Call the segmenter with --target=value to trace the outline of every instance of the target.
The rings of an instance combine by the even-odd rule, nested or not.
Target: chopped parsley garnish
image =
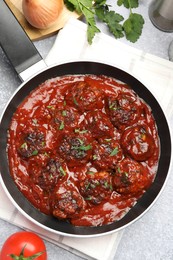
[[[67,111],[65,110],[62,111],[62,116],[65,116],[63,117],[67,116]]]
[[[93,160],[97,160],[98,159],[97,155],[93,155]]]
[[[61,165],[59,168],[60,174],[60,176],[66,176],[66,172],[62,167]]]
[[[77,133],[83,134],[88,132],[88,130],[83,129],[85,130],[75,129],[74,132]]]
[[[59,130],[63,130],[64,128],[64,121],[61,121],[59,128]]]
[[[117,155],[117,154],[119,151],[118,147],[115,147],[111,153],[110,156],[112,156]]]
[[[73,101],[76,106],[78,106],[78,103],[75,97],[73,97]]]

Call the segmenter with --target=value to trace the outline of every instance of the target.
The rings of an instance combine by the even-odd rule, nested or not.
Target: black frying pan
[[[6,192],[14,204],[25,216],[38,225],[48,230],[61,234],[69,236],[78,236],[82,237],[97,236],[117,231],[132,223],[145,213],[153,204],[158,197],[163,187],[168,176],[168,171],[171,158],[171,141],[169,128],[164,114],[158,102],[146,87],[141,82],[131,75],[117,68],[104,64],[93,62],[71,62],[44,69],[28,80],[21,85],[9,101],[5,109],[1,119],[0,130],[0,167],[2,184]],[[68,74],[91,74],[100,75],[100,74],[113,77],[126,83],[132,87],[136,93],[148,103],[152,109],[156,122],[160,139],[161,149],[161,153],[158,170],[154,183],[151,186],[143,196],[131,210],[120,220],[111,224],[99,227],[76,227],[68,223],[58,220],[53,217],[45,215],[32,206],[27,200],[19,191],[10,175],[6,150],[7,140],[7,133],[11,118],[17,107],[20,103],[33,89],[46,80],[55,77]],[[23,71],[35,63],[39,64],[43,62],[38,52],[23,31],[7,7],[4,1],[0,1],[0,43],[16,70],[18,74],[22,75]],[[11,31],[9,36],[9,30]],[[18,46],[20,42],[20,48]]]

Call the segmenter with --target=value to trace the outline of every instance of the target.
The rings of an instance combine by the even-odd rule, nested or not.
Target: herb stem
[[[132,13],[131,0],[128,0],[128,1],[130,12],[131,15]]]

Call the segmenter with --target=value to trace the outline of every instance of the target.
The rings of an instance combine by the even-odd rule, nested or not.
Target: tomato
[[[0,260],[5,260],[18,259],[22,260],[23,259],[28,259],[47,260],[47,254],[45,245],[42,239],[36,234],[32,232],[24,231],[20,231],[22,232],[17,232],[11,235],[5,242],[2,247],[0,254]],[[32,257],[32,258],[29,257],[33,256]]]

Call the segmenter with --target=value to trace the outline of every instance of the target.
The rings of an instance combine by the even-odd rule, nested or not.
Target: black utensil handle
[[[0,44],[5,53],[15,69],[18,74],[19,74],[34,64],[42,60],[41,56],[19,23],[7,5],[3,0],[0,0]]]

